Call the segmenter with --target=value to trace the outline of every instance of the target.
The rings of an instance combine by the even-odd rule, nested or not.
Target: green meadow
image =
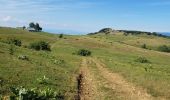
[[[79,72],[79,70],[83,57],[76,54],[79,49],[86,49],[92,52],[91,58],[95,58],[104,63],[110,72],[117,73],[123,76],[125,79],[127,81],[134,84],[139,87],[146,89],[147,93],[151,94],[154,98],[161,98],[170,99],[170,53],[162,52],[158,51],[157,48],[162,45],[166,45],[170,46],[170,38],[159,37],[155,36],[141,35],[131,35],[125,36],[119,32],[114,35],[109,34],[107,35],[103,34],[89,35],[63,35],[63,38],[59,38],[59,35],[42,32],[28,32],[28,31],[10,28],[0,28],[0,94],[0,98],[10,97],[8,96],[14,95],[9,88],[14,87],[19,87],[23,86],[24,88],[29,89],[35,88],[39,90],[43,90],[49,88],[57,92],[57,94],[66,100],[73,100],[77,94],[77,79]],[[51,51],[37,51],[29,48],[29,44],[37,41],[45,41],[49,43]],[[10,53],[11,44],[5,43],[10,38],[15,38],[21,40],[22,44],[21,46],[13,46],[13,56]],[[136,60],[141,57],[149,62],[144,63]],[[23,55],[28,57],[28,60],[19,59],[19,56],[23,56]],[[142,44],[146,44],[147,49],[141,48]],[[46,79],[43,80],[44,76]],[[41,81],[45,81],[44,83]]]

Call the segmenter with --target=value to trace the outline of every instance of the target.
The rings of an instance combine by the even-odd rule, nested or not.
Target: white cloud
[[[15,13],[25,13],[23,12],[32,13],[41,13],[48,12],[68,10],[83,9],[94,7],[94,6],[99,4],[99,1],[98,3],[94,2],[74,0],[46,0],[40,1],[42,0],[35,0],[37,1],[33,0],[0,0],[0,10],[1,14],[2,12],[6,13],[5,12],[13,13],[17,14]]]

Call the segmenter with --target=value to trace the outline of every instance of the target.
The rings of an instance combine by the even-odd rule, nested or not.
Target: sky
[[[17,27],[23,26],[27,26],[31,22],[38,22],[42,28],[46,31],[57,32],[78,33],[82,33],[95,32],[103,28],[109,27],[115,29],[136,30],[156,32],[170,32],[170,0],[0,0],[0,26]]]

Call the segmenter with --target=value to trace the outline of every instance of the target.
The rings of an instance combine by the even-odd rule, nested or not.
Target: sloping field
[[[97,100],[125,100],[129,99],[136,100],[158,100],[163,99],[167,100],[170,99],[170,54],[168,53],[161,52],[147,49],[143,49],[139,46],[144,43],[148,45],[153,48],[163,44],[169,45],[170,39],[161,38],[157,37],[139,36],[107,35],[98,35],[88,36],[84,35],[80,36],[76,36],[66,35],[62,38],[58,38],[58,35],[55,35],[41,32],[37,33],[33,33],[25,31],[8,28],[0,28],[0,93],[4,99],[5,98],[12,94],[9,87],[19,87],[23,86],[28,89],[35,88],[39,90],[43,90],[47,88],[51,88],[52,90],[57,92],[58,98],[66,100],[78,99],[85,98],[85,100],[95,100],[97,97]],[[51,51],[39,51],[33,50],[28,48],[29,44],[35,41],[43,41],[50,43]],[[10,44],[5,43],[5,41],[12,37],[22,40],[22,47],[15,46],[14,55],[10,55]],[[77,55],[76,52],[80,49],[89,49],[92,53],[91,57],[82,57]],[[26,55],[29,59],[28,61],[19,59],[17,58],[22,55]],[[147,62],[141,63],[138,59],[144,57]],[[82,74],[82,83],[78,84],[79,83],[77,79]],[[139,40],[139,45],[135,43]],[[151,39],[153,43],[150,43]],[[82,87],[78,86],[81,84]],[[45,75],[45,80],[43,80]],[[42,80],[45,84],[41,82]],[[156,41],[160,41],[159,43]]]

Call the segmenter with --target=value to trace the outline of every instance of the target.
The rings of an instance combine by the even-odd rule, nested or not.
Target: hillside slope
[[[56,98],[65,100],[74,99],[80,99],[80,96],[87,97],[86,94],[88,94],[94,98],[110,100],[114,99],[119,100],[134,99],[132,100],[144,98],[157,100],[164,99],[170,99],[169,92],[170,94],[170,54],[163,52],[155,51],[159,45],[170,45],[170,39],[161,37],[142,35],[132,36],[134,35],[124,36],[123,34],[111,35],[105,35],[101,34],[76,36],[66,35],[62,38],[58,38],[58,35],[40,32],[38,33],[34,33],[21,30],[14,29],[8,28],[0,28],[0,93],[2,96],[2,98],[6,98],[10,95],[13,95],[9,88],[12,87],[19,87],[23,86],[27,89],[35,88],[39,90],[43,90],[49,88],[58,93]],[[39,51],[33,50],[28,48],[30,43],[35,41],[45,41],[49,43],[51,47],[51,51]],[[78,82],[77,78],[82,70],[82,59],[87,59],[83,61],[85,65],[84,69],[87,76],[86,77],[84,82],[91,85],[91,89],[85,86],[81,92],[78,87]],[[6,43],[8,39],[14,37],[22,41],[22,47],[15,46],[14,55],[10,55],[10,49],[11,45]],[[89,57],[82,57],[75,54],[80,49],[89,49],[93,54]],[[29,59],[28,61],[19,59],[17,58],[22,55],[26,55]],[[154,50],[144,49],[140,47],[144,42],[149,48]],[[119,80],[111,81],[114,79],[114,75],[118,75]],[[128,96],[128,91],[132,91],[132,96]],[[135,92],[141,91],[141,95],[136,95]],[[140,58],[142,58],[148,61],[143,63]],[[114,89],[112,84],[116,84]],[[120,86],[125,88],[125,90],[122,88],[119,89]],[[123,83],[119,83],[119,82],[123,80]],[[46,80],[43,80],[44,75]],[[88,93],[83,93],[84,90]],[[131,85],[126,86],[127,83]],[[134,86],[136,90],[133,91]],[[45,81],[45,83],[41,84]],[[90,92],[87,90],[91,90]]]

